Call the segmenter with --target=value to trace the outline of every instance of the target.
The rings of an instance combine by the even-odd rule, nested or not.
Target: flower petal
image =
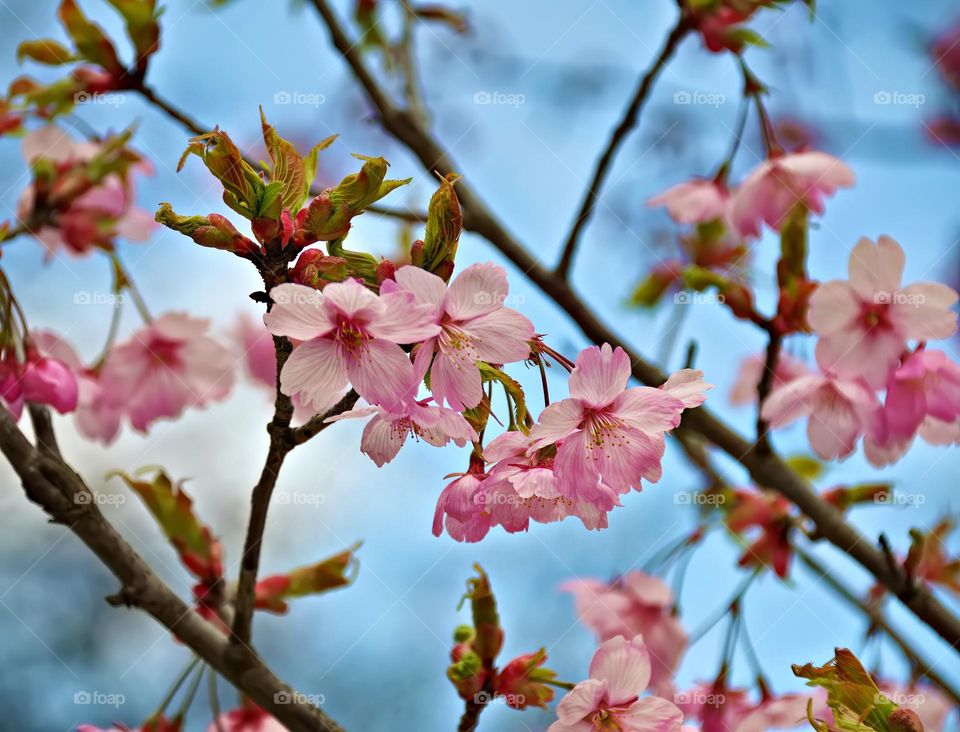
[[[631,373],[631,366],[629,357],[623,349],[618,346],[614,351],[608,343],[600,347],[592,346],[581,351],[576,360],[576,366],[570,375],[569,382],[570,395],[585,402],[590,406],[601,408],[608,406],[625,389]]]
[[[444,299],[444,310],[453,319],[459,321],[471,319],[490,312],[503,305],[509,290],[509,285],[506,272],[503,268],[492,263],[478,263],[470,266],[461,272],[450,284]]]
[[[279,285],[271,290],[270,295],[274,302],[269,312],[264,315],[264,323],[269,331],[275,335],[291,337],[304,342],[328,334],[335,326],[335,321],[329,314],[323,293],[303,285],[286,283]]]
[[[650,681],[651,665],[648,651],[640,634],[629,641],[622,636],[618,636],[603,643],[594,654],[589,671],[590,678],[606,680],[607,686],[607,697],[606,702],[613,706],[620,705],[636,697],[646,689]]]
[[[401,411],[402,403],[415,397],[418,385],[414,380],[413,367],[408,357],[398,345],[388,341],[374,338],[366,341],[355,353],[347,353],[345,360],[347,373],[350,381],[357,392],[369,403],[380,405],[389,411]]]
[[[303,343],[294,349],[284,365],[280,375],[281,391],[290,396],[299,394],[301,402],[316,413],[326,412],[338,401],[348,382],[344,361],[339,357],[334,342],[329,339],[317,339]]]

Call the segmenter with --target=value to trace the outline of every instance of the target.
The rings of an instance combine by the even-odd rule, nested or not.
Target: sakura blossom
[[[664,206],[673,220],[681,224],[698,224],[726,218],[729,200],[729,191],[721,184],[715,181],[700,179],[694,179],[674,186],[648,200],[647,205],[651,207]]]
[[[842,379],[831,374],[810,374],[793,380],[770,395],[764,402],[761,414],[772,428],[778,428],[807,416],[807,436],[811,447],[817,455],[826,460],[846,458],[853,452],[860,437],[870,428],[879,405],[873,390],[861,379]]]
[[[287,360],[280,374],[281,390],[289,396],[299,396],[305,406],[317,413],[324,413],[337,402],[349,383],[369,403],[394,409],[414,396],[413,364],[398,344],[416,343],[436,335],[440,329],[434,320],[431,306],[416,303],[411,293],[396,291],[376,295],[355,279],[329,284],[320,292],[304,285],[282,284],[270,291],[275,305],[263,318],[271,333],[302,341]]]
[[[779,231],[791,211],[798,205],[810,212],[819,215],[824,211],[824,198],[832,195],[839,188],[851,187],[854,183],[854,174],[843,162],[823,152],[808,151],[768,158],[755,168],[732,194],[730,205],[731,221],[742,236],[759,237],[762,223],[766,223],[772,230]]]
[[[534,330],[529,320],[515,310],[504,306],[509,290],[505,269],[491,263],[470,265],[453,279],[448,288],[440,277],[413,266],[400,267],[395,274],[395,283],[389,280],[381,286],[382,293],[410,292],[418,304],[430,309],[439,332],[418,347],[416,359],[430,365],[430,385],[435,401],[440,405],[447,404],[458,411],[477,406],[483,395],[478,360],[494,364],[505,364],[526,359],[530,353],[529,341],[533,338]]]
[[[639,697],[649,684],[651,676],[650,654],[641,635],[637,635],[630,640],[620,636],[607,640],[598,648],[591,661],[588,679],[579,683],[557,704],[556,711],[558,720],[548,728],[548,732],[588,732],[592,730],[615,729],[625,732],[680,732],[684,715],[673,703],[656,696]]]
[[[817,288],[810,300],[808,319],[810,326],[819,336],[816,351],[817,360],[821,367],[847,378],[863,378],[870,387],[878,389],[885,385],[890,370],[899,360],[909,339],[922,341],[947,338],[956,331],[956,315],[951,309],[959,299],[955,290],[940,283],[924,282],[900,286],[906,257],[896,240],[882,235],[876,243],[864,237],[859,240],[849,256],[849,279],[825,282]]]
[[[432,531],[435,536],[439,536],[445,528],[450,536],[458,541],[477,542],[486,536],[493,524],[491,515],[486,509],[486,502],[480,497],[487,477],[481,470],[472,470],[458,477],[444,488],[438,499],[434,517]]]
[[[601,642],[619,636],[632,637],[641,634],[649,652],[651,664],[651,688],[656,695],[671,698],[673,693],[673,677],[687,648],[688,637],[681,624],[673,613],[674,599],[673,592],[660,578],[637,571],[631,571],[609,582],[586,578],[571,580],[561,585],[560,589],[573,595],[577,612],[582,623],[595,632]]]
[[[664,434],[679,424],[686,402],[672,394],[670,390],[647,387],[626,388],[631,371],[629,358],[622,348],[612,349],[607,343],[602,347],[593,346],[582,351],[570,376],[570,397],[548,405],[531,431],[532,451],[562,442],[557,449],[554,467],[567,495],[580,495],[581,491],[593,492],[600,481],[621,494],[639,486],[642,478],[656,483],[662,475],[661,460],[665,448]],[[702,382],[702,373],[688,375],[694,391],[711,388]],[[688,383],[681,393],[688,400],[691,388]]]
[[[157,419],[178,417],[187,407],[200,407],[225,399],[232,387],[234,378],[234,359],[228,348],[207,335],[210,321],[171,311],[159,317],[112,349],[102,369],[99,381],[117,403],[121,403],[134,428],[144,433]]]
[[[756,355],[748,357],[741,361],[736,380],[730,392],[729,399],[731,403],[738,406],[757,402],[759,384],[766,366],[766,355]],[[809,369],[804,362],[785,352],[780,352],[774,371],[770,392],[771,394],[781,387],[799,377],[810,373]]]
[[[778,696],[768,692],[757,702],[752,702],[744,689],[730,689],[721,684],[704,684],[677,695],[677,703],[685,715],[685,721],[699,720],[701,732],[765,732],[772,729],[791,729],[807,725],[807,706],[812,698],[814,706],[814,714],[821,717],[828,712],[823,695],[819,693],[809,694],[791,693]]]
[[[264,710],[252,704],[247,705],[223,714],[207,728],[207,732],[287,732],[287,728]]]

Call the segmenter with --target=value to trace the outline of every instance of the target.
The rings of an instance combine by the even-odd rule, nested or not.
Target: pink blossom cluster
[[[676,185],[649,200],[648,206],[665,206],[672,219],[682,224],[696,224],[720,221],[741,238],[759,237],[764,223],[775,231],[779,231],[793,210],[799,206],[811,214],[821,215],[824,210],[824,199],[839,189],[854,185],[854,174],[843,162],[834,157],[820,151],[804,151],[770,157],[762,162],[731,190],[723,179],[696,179]]]
[[[867,459],[879,467],[899,460],[917,436],[935,446],[960,443],[960,366],[944,351],[927,348],[929,340],[949,338],[956,330],[956,292],[946,285],[929,282],[901,285],[905,257],[902,247],[890,237],[883,236],[875,243],[865,238],[857,243],[850,255],[848,279],[825,282],[818,287],[809,300],[808,322],[817,337],[816,356],[819,372],[813,374],[789,357],[778,364],[773,391],[763,406],[763,416],[775,428],[807,416],[807,433],[812,449],[823,459],[843,459],[851,454],[862,436]],[[755,362],[749,362],[735,390],[738,399],[758,378]]]

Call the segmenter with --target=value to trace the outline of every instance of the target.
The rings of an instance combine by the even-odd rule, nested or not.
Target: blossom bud
[[[488,577],[479,565],[474,565],[479,577],[468,579],[468,591],[465,596],[471,603],[474,626],[476,636],[473,642],[474,649],[486,665],[491,665],[502,648],[504,634],[500,626],[495,597],[490,586]]]
[[[342,281],[348,277],[348,268],[347,261],[341,257],[328,256],[318,249],[310,249],[302,251],[289,275],[292,282],[309,286],[321,290],[327,283]]]
[[[454,184],[461,176],[452,173],[442,179],[440,186],[431,198],[428,208],[425,237],[422,243],[422,267],[428,271],[437,274],[446,280],[452,273],[452,266],[442,267],[446,262],[452,264],[456,253],[458,242],[463,226],[463,219],[460,204],[454,189]]]
[[[482,689],[489,675],[479,655],[464,644],[455,646],[451,655],[454,662],[447,668],[447,675],[461,697],[465,699],[471,699]]]
[[[680,262],[672,261],[660,265],[654,268],[648,275],[637,287],[631,297],[632,304],[644,307],[651,307],[656,304],[672,285],[678,282],[683,266]]]
[[[412,266],[423,268],[424,266],[424,240],[415,240],[410,248],[410,261]]]
[[[396,270],[396,265],[390,260],[385,259],[379,263],[375,271],[376,284],[380,285],[387,280],[393,280]]]
[[[494,690],[497,695],[505,699],[508,706],[517,709],[524,709],[531,706],[545,708],[547,703],[553,700],[554,690],[546,684],[557,676],[552,670],[541,668],[547,657],[545,649],[541,649],[535,653],[522,655],[512,660],[500,670],[494,683]]]
[[[350,231],[352,214],[349,206],[345,203],[335,204],[330,197],[329,189],[312,200],[310,204],[295,216],[293,240],[296,247],[302,248],[318,241],[330,241],[344,237]]]
[[[211,214],[207,216],[181,216],[176,214],[169,203],[161,203],[154,219],[159,223],[192,238],[198,245],[232,252],[245,258],[260,251],[259,247],[251,240],[241,234],[228,219],[218,214]]]

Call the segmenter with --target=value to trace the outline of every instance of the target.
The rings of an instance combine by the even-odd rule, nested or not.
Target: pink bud
[[[74,411],[77,405],[78,391],[76,379],[68,367],[56,359],[42,357],[28,360],[21,378],[21,384],[24,401],[50,405],[60,413],[66,413]]]

